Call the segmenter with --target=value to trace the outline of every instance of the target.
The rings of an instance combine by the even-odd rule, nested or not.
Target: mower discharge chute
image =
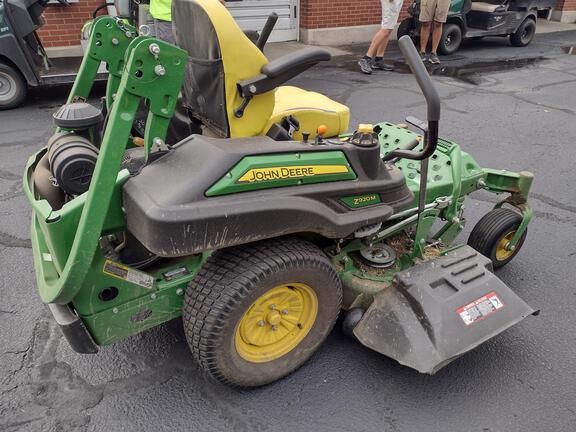
[[[306,362],[332,329],[341,309],[345,309],[344,329],[368,346],[422,372],[432,372],[532,313],[531,309],[493,274],[493,269],[509,262],[522,246],[532,213],[526,202],[533,175],[482,168],[455,143],[437,137],[441,102],[409,38],[399,43],[428,101],[428,123],[408,118],[420,133],[396,124],[363,125],[348,135],[349,109],[325,96],[281,84],[330,55],[315,47],[270,62],[238,28],[224,6],[209,0],[174,0],[176,35],[181,48],[144,36],[135,37],[123,22],[105,16],[96,20],[83,66],[68,102],[54,115],[58,130],[46,147],[31,157],[25,171],[24,190],[33,208],[32,240],[39,292],[74,349],[84,354],[182,315],[188,342],[197,362],[214,378],[232,385],[257,386],[279,379]],[[463,204],[467,195],[478,189],[509,194],[474,227],[467,246],[452,245],[464,225]],[[203,132],[167,146],[167,129],[179,99],[186,115]],[[101,110],[85,103],[100,60],[107,62],[111,74]],[[132,127],[143,99],[149,112],[143,137]]]

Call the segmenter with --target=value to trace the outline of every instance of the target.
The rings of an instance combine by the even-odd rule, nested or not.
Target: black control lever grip
[[[273,12],[269,16],[261,33],[255,45],[263,52],[265,46],[277,22],[279,17],[277,13]]]
[[[395,150],[384,157],[383,160],[387,161],[398,158],[402,158],[416,160],[423,160],[431,156],[436,150],[438,139],[438,129],[441,111],[440,97],[410,37],[404,36],[399,39],[399,46],[405,59],[413,73],[421,90],[427,102],[427,112],[428,130],[425,136],[425,144],[423,149],[420,153],[412,150]]]

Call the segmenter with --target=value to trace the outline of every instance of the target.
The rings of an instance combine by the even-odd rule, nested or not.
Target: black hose
[[[109,6],[113,6],[115,4],[105,2],[97,7],[92,13],[92,19],[95,20],[99,11]]]

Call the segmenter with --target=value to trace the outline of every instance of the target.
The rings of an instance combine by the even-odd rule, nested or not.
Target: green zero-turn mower
[[[147,36],[138,36],[122,22],[106,16],[95,20],[89,48],[68,102],[53,115],[58,129],[46,146],[29,159],[24,176],[24,190],[33,208],[32,241],[39,293],[75,351],[86,353],[181,316],[187,340],[198,364],[214,378],[234,386],[258,386],[277,380],[304,364],[326,338],[344,309],[343,329],[365,345],[423,373],[431,373],[535,312],[492,272],[510,261],[522,247],[532,213],[526,201],[533,178],[532,174],[482,168],[454,142],[439,138],[440,99],[409,37],[400,39],[400,46],[429,104],[427,123],[409,117],[416,132],[397,124],[362,125],[352,135],[340,132],[348,127],[347,108],[321,95],[280,84],[330,55],[315,47],[270,62],[237,27],[224,7],[212,0],[174,0],[175,29],[180,48]],[[469,193],[480,189],[506,196],[473,229],[466,246],[452,243],[464,226],[464,202]],[[170,146],[165,144],[166,131],[181,90],[185,106],[204,131]],[[102,109],[85,103],[100,61],[106,61],[110,74]],[[141,100],[146,99],[149,111],[144,138],[133,135],[133,122]]]

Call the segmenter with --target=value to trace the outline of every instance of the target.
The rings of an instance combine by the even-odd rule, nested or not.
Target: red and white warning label
[[[473,324],[485,318],[495,312],[501,309],[505,306],[494,291],[464,306],[457,309],[456,312],[460,315],[466,326]]]

